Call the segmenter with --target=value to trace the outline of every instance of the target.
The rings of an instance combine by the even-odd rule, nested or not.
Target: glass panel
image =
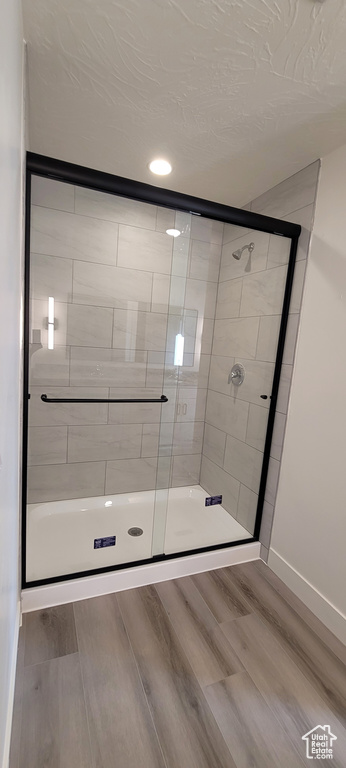
[[[251,230],[240,237],[241,228],[179,214],[180,226],[190,236],[188,245],[177,237],[173,251],[179,254],[179,261],[173,257],[165,372],[165,391],[174,386],[174,396],[170,394],[170,407],[164,410],[160,428],[159,473],[154,522],[154,554],[171,554],[244,539],[253,535],[256,515],[270,400],[291,241],[278,236]],[[244,378],[232,376],[232,367],[237,364]]]
[[[181,412],[181,405],[179,401],[179,383],[182,367],[187,364],[191,365],[194,359],[197,314],[196,310],[188,311],[185,306],[189,269],[192,214],[177,212],[175,218],[175,230],[181,234],[174,236],[172,266],[169,295],[166,346],[164,366],[164,391],[168,394],[169,402],[162,410],[159,439],[157,486],[155,498],[155,506],[153,540],[153,556],[162,554],[165,550],[165,542],[168,504],[172,485],[176,482],[174,462],[174,432],[176,419]]]
[[[33,176],[32,185],[30,310],[30,373],[29,430],[27,579],[34,580],[151,558],[161,409],[167,406],[156,402],[132,403],[107,403],[109,399],[161,399],[163,387],[170,280],[174,239],[164,231],[174,225],[175,213],[159,209],[155,206]],[[50,399],[99,399],[107,402],[76,403],[41,402],[42,393]],[[128,533],[133,527],[144,532],[134,537]]]
[[[225,224],[223,232],[222,250],[215,308],[206,310],[200,302],[200,290],[188,307],[190,312],[195,305],[198,316],[198,327],[202,329],[202,352],[211,353],[206,356],[205,378],[201,372],[202,354],[198,357],[198,336],[196,337],[195,362],[199,370],[194,402],[206,400],[205,417],[195,414],[194,423],[189,423],[190,413],[187,391],[183,384],[189,384],[189,368],[183,365],[180,371],[178,391],[173,443],[173,466],[179,467],[180,473],[173,471],[169,496],[164,552],[170,554],[248,538],[254,531],[272,385],[290,249],[290,239],[251,230],[240,236],[240,228]],[[193,442],[183,443],[186,433],[191,441],[198,440],[199,417],[204,421],[201,442],[201,462],[199,467]],[[299,311],[293,295],[291,312]],[[192,252],[198,252],[199,244],[192,241]],[[187,472],[197,471],[191,483]],[[237,376],[236,364],[245,378]],[[214,323],[210,332],[208,322]]]
[[[97,569],[246,539],[253,534],[277,344],[290,247],[290,240],[228,224],[42,178],[32,177],[32,199],[30,287],[30,372],[27,544],[27,581]],[[111,399],[159,400],[164,393],[168,402],[108,403]],[[230,374],[235,363],[245,372],[243,382]],[[107,402],[42,402],[42,393],[50,400],[98,400]],[[166,232],[169,228],[179,230],[175,238]],[[291,312],[298,310],[293,296]]]

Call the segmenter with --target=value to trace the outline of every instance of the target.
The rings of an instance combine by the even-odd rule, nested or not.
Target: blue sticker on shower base
[[[94,549],[98,549],[106,547],[115,546],[116,542],[116,536],[108,536],[110,537],[106,537],[95,539],[94,540]]]
[[[206,497],[205,502],[205,506],[210,506],[220,504],[222,504],[222,495],[218,495],[216,496]]]

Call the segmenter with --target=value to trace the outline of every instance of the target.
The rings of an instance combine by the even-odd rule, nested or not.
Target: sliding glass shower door
[[[34,176],[32,189],[30,284],[30,334],[28,460],[28,520],[27,577],[30,581],[151,558],[161,413],[169,401],[163,393],[173,238],[165,233],[174,222],[174,212],[161,212],[157,207]],[[168,383],[174,401],[174,384]]]
[[[27,265],[29,321],[28,334],[28,446],[26,530],[26,580],[28,584],[93,572],[158,558],[251,539],[254,530],[291,239],[241,227],[183,212],[32,174],[31,183],[30,254]]]

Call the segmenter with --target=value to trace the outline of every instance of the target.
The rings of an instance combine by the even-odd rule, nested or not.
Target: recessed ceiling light
[[[177,229],[167,229],[165,233],[173,237],[178,237],[181,233],[181,231]]]
[[[159,158],[150,162],[149,167],[150,171],[155,174],[160,175],[166,175],[172,172],[172,166],[168,161],[161,158]]]

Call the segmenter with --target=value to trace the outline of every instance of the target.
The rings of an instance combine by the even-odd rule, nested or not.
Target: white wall
[[[317,195],[315,218],[303,298],[301,320],[292,383],[285,439],[269,558],[269,565],[341,639],[346,640],[346,556],[346,253],[346,145],[323,159]]]
[[[21,346],[20,327],[22,255],[22,74],[23,47],[20,4],[19,0],[7,0],[2,5],[0,32],[0,111],[1,115],[0,126],[0,458],[1,462],[0,469],[0,765],[6,766],[8,752],[18,627],[18,603],[19,595],[18,572],[19,530],[19,421]]]

